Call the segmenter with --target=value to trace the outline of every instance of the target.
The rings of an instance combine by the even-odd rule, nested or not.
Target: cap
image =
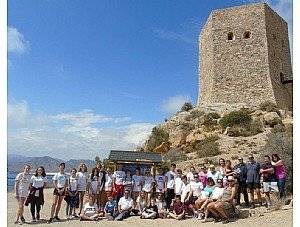
[[[208,167],[211,168],[215,168],[215,165],[212,164]]]

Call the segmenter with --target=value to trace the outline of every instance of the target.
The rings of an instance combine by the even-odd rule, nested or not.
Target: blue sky
[[[184,102],[197,103],[198,89],[198,35],[212,10],[250,3],[259,1],[233,0],[163,0],[92,0],[88,1],[70,0],[8,0],[7,5],[7,75],[8,123],[7,140],[8,154],[20,153],[27,156],[41,156],[48,155],[66,160],[80,158],[93,159],[97,155],[102,159],[106,157],[111,149],[131,150],[145,141],[154,126],[162,122],[180,109]],[[292,41],[292,0],[269,1],[268,4],[289,23],[290,41]]]

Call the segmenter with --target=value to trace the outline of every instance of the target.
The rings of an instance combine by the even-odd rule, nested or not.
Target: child
[[[97,212],[99,211],[97,204],[94,201],[94,197],[91,195],[89,195],[89,199],[88,203],[85,204],[83,209],[83,213],[80,214],[80,221],[86,220],[93,221],[98,221],[100,216],[101,215]]]
[[[114,201],[112,195],[109,195],[108,198],[108,200],[105,205],[104,210],[105,216],[108,220],[112,220],[114,219],[113,217],[117,209],[117,203],[115,199]]]
[[[97,196],[99,193],[100,185],[99,172],[98,167],[97,169],[96,167],[92,169],[92,172],[90,177],[88,181],[89,189],[89,194],[92,195],[94,203],[96,201],[97,197]]]
[[[150,200],[150,205],[144,208],[144,209],[141,216],[139,217],[142,219],[156,219],[158,215],[158,208],[156,204],[155,205],[155,200],[156,199],[152,198]]]
[[[166,218],[167,214],[166,207],[166,203],[163,198],[163,193],[158,193],[156,200],[156,204],[158,208],[158,217],[161,218]]]
[[[173,212],[169,212],[169,216],[172,218],[177,219],[175,220],[180,220],[184,218],[185,214],[185,210],[184,203],[181,202],[181,198],[180,195],[176,195],[175,200]]]
[[[76,213],[76,207],[80,206],[79,205],[79,201],[78,186],[78,177],[76,176],[76,172],[77,172],[75,168],[74,167],[71,171],[69,181],[69,186],[68,190],[69,198],[67,201],[67,205],[66,210],[67,216],[72,216],[71,218],[79,217]]]

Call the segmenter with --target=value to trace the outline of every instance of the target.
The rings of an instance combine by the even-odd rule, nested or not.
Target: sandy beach
[[[24,216],[26,221],[22,226],[65,226],[70,227],[77,226],[75,227],[86,226],[102,226],[106,225],[113,226],[149,227],[158,226],[164,226],[173,227],[184,226],[195,227],[200,225],[205,226],[221,226],[224,224],[211,222],[207,223],[202,223],[198,220],[190,218],[179,221],[172,219],[140,220],[139,216],[134,216],[122,221],[109,221],[105,219],[97,222],[81,221],[78,219],[67,219],[65,213],[66,203],[63,201],[62,207],[59,216],[61,221],[48,224],[46,223],[49,218],[52,201],[52,193],[53,189],[45,189],[45,204],[41,211],[41,220],[36,223],[31,223],[30,205],[25,208]],[[238,226],[257,227],[261,225],[272,226],[282,226],[286,227],[293,226],[293,209],[291,208],[285,210],[283,209],[266,213],[266,208],[262,207],[256,209],[264,216],[257,216],[249,217],[249,209],[241,209],[241,218],[237,219],[232,219],[226,226]],[[13,196],[13,192],[7,192],[7,226],[19,226],[18,224],[14,224],[17,205],[16,199]]]

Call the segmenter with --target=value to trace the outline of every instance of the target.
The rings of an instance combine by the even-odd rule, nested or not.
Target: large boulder
[[[265,124],[271,126],[269,127],[273,127],[278,124],[281,124],[282,122],[277,112],[269,112],[265,114],[264,117]]]

